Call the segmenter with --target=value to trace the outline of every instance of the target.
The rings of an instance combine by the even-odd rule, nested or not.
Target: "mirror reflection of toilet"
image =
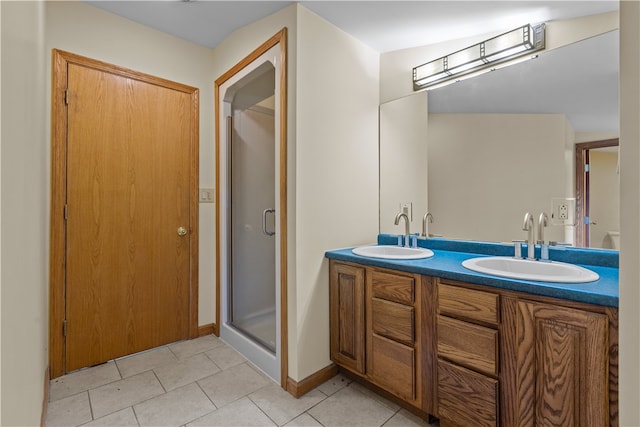
[[[620,232],[618,231],[608,231],[606,236],[611,249],[618,250],[620,249]]]

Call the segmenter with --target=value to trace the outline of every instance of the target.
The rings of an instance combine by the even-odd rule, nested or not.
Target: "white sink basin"
[[[574,283],[592,282],[599,279],[599,275],[593,271],[571,264],[559,262],[544,262],[508,257],[479,257],[466,260],[461,264],[466,268],[478,272],[491,275],[518,279],[549,282]]]
[[[377,246],[363,246],[352,249],[352,252],[357,255],[368,257],[390,259],[403,259],[401,260],[428,258],[431,257],[435,254],[431,250],[422,248],[411,248],[387,245],[381,245]]]

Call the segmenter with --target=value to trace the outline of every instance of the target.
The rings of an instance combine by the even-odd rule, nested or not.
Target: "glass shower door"
[[[276,280],[275,199],[275,124],[273,111],[259,104],[244,108],[233,108],[232,133],[230,152],[230,179],[231,187],[230,220],[230,251],[229,324],[233,327],[272,353],[276,352]],[[239,91],[236,97],[242,98],[243,91],[252,89],[249,85]]]

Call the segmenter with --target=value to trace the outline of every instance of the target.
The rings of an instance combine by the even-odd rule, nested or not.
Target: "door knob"
[[[185,236],[188,232],[188,231],[185,227],[181,226],[182,227],[178,227],[177,232],[178,235],[182,237],[183,236]]]

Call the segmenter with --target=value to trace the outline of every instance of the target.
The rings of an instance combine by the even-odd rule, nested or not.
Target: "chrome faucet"
[[[527,211],[524,217],[523,228],[524,231],[528,231],[528,237],[526,241],[527,245],[527,251],[528,249],[527,258],[530,259],[535,259],[535,252],[534,229],[534,220],[532,215]]]
[[[422,221],[422,232],[421,236],[424,237],[429,238],[427,220],[429,224],[430,223],[433,223],[433,218],[432,213],[428,212],[424,214]]]
[[[549,225],[548,224],[548,217],[546,213],[545,212],[541,212],[538,221],[538,234],[537,243],[540,244],[544,244],[544,228]]]
[[[405,222],[405,240],[404,244],[405,248],[410,246],[409,238],[410,234],[410,225],[409,220],[407,214],[401,212],[396,215],[394,223],[395,225],[399,225],[400,218],[404,218]]]

